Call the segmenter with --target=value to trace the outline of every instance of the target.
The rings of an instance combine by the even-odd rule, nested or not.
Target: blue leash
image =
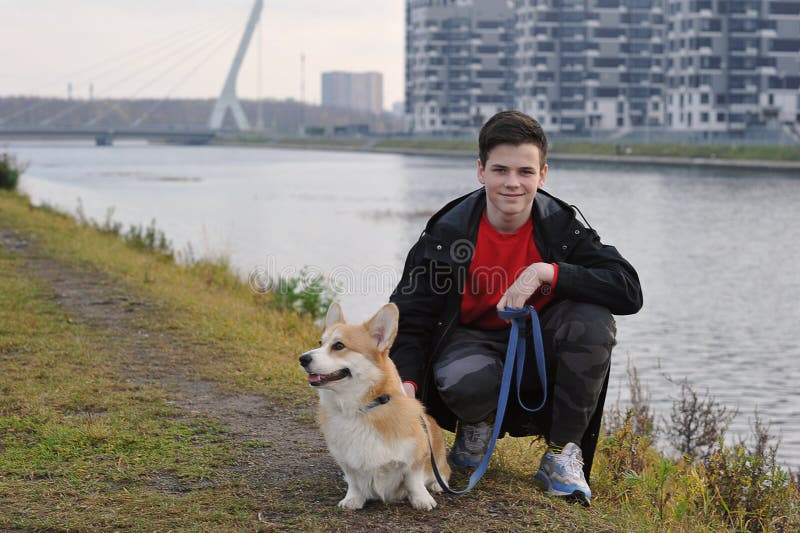
[[[498,311],[498,316],[503,319],[510,319],[512,323],[501,382],[501,388],[495,418],[495,423],[489,445],[483,458],[475,471],[471,474],[468,485],[465,489],[458,491],[451,489],[441,476],[435,461],[433,449],[428,434],[432,468],[435,478],[445,492],[455,495],[462,495],[471,490],[483,476],[487,469],[501,429],[511,385],[512,372],[516,366],[517,399],[521,407],[528,412],[537,412],[544,407],[547,396],[545,357],[540,325],[537,313],[532,306],[527,305],[520,309],[508,308],[502,311]],[[534,351],[543,397],[541,402],[536,408],[529,408],[522,402],[520,391],[526,352],[526,338],[520,331],[524,329],[526,316],[531,316],[531,326],[534,345]],[[423,418],[423,427],[428,435],[427,427]]]

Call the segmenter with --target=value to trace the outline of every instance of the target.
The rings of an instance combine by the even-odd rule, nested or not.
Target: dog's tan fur
[[[437,504],[425,489],[441,491],[433,476],[428,441],[422,420],[427,424],[437,464],[444,479],[448,480],[450,472],[441,430],[433,418],[425,414],[423,405],[417,400],[405,395],[399,375],[388,353],[397,331],[398,310],[393,304],[387,304],[372,319],[360,325],[345,323],[338,305],[334,304],[328,313],[320,347],[307,353],[312,361],[306,369],[313,377],[314,372],[326,373],[345,368],[352,372],[351,376],[319,386],[320,399],[319,418],[322,430],[332,454],[344,471],[348,482],[348,494],[339,504],[346,508],[360,508],[367,499],[398,500],[407,496],[415,508],[429,509]],[[384,404],[368,407],[375,399],[386,395],[390,400]],[[360,442],[363,449],[353,450]]]

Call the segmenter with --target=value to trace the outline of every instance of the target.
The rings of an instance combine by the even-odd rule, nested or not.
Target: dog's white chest
[[[389,469],[402,469],[411,465],[414,457],[415,444],[412,438],[388,441],[370,424],[365,422],[362,417],[352,417],[340,414],[336,414],[329,417],[324,432],[331,453],[340,464],[353,470],[366,471]]]

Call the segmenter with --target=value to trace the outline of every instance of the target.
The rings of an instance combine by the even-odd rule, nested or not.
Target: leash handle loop
[[[520,309],[506,307],[505,310],[498,311],[498,317],[511,320],[511,329],[501,381],[501,386],[495,418],[495,423],[486,453],[476,469],[471,475],[467,487],[462,490],[451,489],[441,476],[436,464],[429,432],[424,417],[421,421],[428,439],[432,468],[435,478],[445,492],[455,495],[461,495],[470,491],[478,482],[486,471],[495,447],[503,422],[510,390],[512,374],[516,366],[517,399],[522,408],[529,412],[535,412],[540,410],[544,407],[547,397],[547,390],[545,357],[539,319],[536,310],[529,304]],[[526,353],[526,341],[524,333],[526,316],[531,316],[531,327],[534,344],[534,350],[543,396],[541,403],[536,408],[529,408],[521,400],[520,391]]]

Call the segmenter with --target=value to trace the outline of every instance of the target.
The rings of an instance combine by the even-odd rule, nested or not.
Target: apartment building
[[[599,131],[622,131],[644,127],[676,130],[737,132],[753,124],[779,123],[796,125],[800,119],[800,0],[407,0],[406,113],[410,130],[419,133],[471,133],[491,114],[501,108],[518,108],[536,117],[550,131],[579,135]]]
[[[623,129],[632,126],[657,126],[663,123],[664,110],[661,102],[663,82],[661,59],[663,51],[663,12],[661,0],[562,0],[558,2],[547,0],[516,0],[515,24],[516,106],[535,116],[550,130],[578,133],[591,129]]]
[[[514,107],[514,94],[513,41],[511,35],[513,27],[513,3],[506,0],[408,0],[406,4],[406,113],[409,130],[414,133],[455,135],[474,132],[489,117],[499,110]]]
[[[350,110],[367,111],[372,113],[379,114],[383,112],[383,75],[378,72],[369,72],[359,73],[351,72],[334,71],[322,73],[321,78],[322,95],[321,102],[323,107],[332,107]]]
[[[690,0],[668,0],[666,7],[666,76],[665,97],[667,110],[666,125],[670,130],[741,131],[754,124],[798,122],[798,101],[800,97],[800,0],[782,1],[740,0],[736,1]]]

